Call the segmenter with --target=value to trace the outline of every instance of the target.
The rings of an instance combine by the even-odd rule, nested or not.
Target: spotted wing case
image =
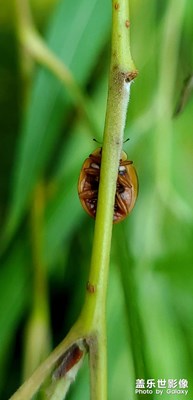
[[[132,210],[135,204],[137,198],[138,192],[138,180],[136,171],[133,165],[133,162],[127,159],[127,154],[122,151],[121,156],[118,172],[117,181],[115,200],[114,209],[113,222],[116,223],[120,222],[126,218]],[[82,206],[85,210],[91,217],[95,218],[96,214],[98,195],[98,191],[100,176],[100,172],[102,148],[97,148],[84,162],[80,174],[78,184],[78,192],[80,200]]]

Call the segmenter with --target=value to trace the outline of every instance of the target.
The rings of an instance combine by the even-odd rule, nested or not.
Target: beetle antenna
[[[130,138],[128,138],[122,143],[126,144],[125,143],[130,140]]]
[[[97,140],[95,139],[97,138],[93,138],[93,141],[97,143],[102,145],[102,143]]]

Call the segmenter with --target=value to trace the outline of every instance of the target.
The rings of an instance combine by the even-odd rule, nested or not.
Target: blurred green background
[[[60,58],[73,74],[74,78],[87,95],[93,108],[92,120],[95,132],[89,126],[83,114],[81,105],[75,107],[68,89],[47,69],[36,64],[25,49],[21,49],[18,43],[15,10],[17,3],[1,1],[0,26],[0,124],[1,130],[0,165],[1,177],[0,182],[1,256],[0,279],[0,398],[7,399],[36,366],[63,338],[79,314],[84,297],[92,245],[94,223],[81,208],[77,193],[77,181],[83,161],[97,146],[92,139],[102,140],[106,103],[110,50],[111,2],[102,0],[32,0],[31,8],[35,24],[51,50]],[[180,101],[185,79],[193,73],[193,2],[186,0],[130,0],[132,54],[140,74],[132,87],[125,137],[131,140],[123,146],[138,171],[140,189],[137,204],[129,218],[113,228],[113,235],[107,308],[109,400],[158,399],[159,395],[135,396],[135,379],[187,379],[189,389],[187,400],[193,399],[193,178],[193,99],[191,94],[182,111],[174,118],[174,112]],[[89,400],[89,384],[87,359],[68,395],[68,399]],[[163,399],[185,399],[184,395],[162,394]]]

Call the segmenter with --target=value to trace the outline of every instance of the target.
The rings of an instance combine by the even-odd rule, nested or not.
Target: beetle
[[[135,204],[137,198],[138,192],[138,180],[136,171],[133,165],[133,161],[127,160],[127,155],[123,150],[119,164],[116,188],[115,201],[114,208],[113,223],[117,223],[125,219],[132,210]],[[90,216],[94,218],[96,217],[96,213],[100,175],[101,158],[102,152],[102,148],[97,148],[94,152],[90,154],[88,158],[84,162],[80,174],[78,182],[78,192],[79,198],[83,208]]]

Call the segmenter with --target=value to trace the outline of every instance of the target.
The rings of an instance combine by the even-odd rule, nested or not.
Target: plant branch
[[[97,123],[93,107],[90,100],[77,83],[69,69],[64,64],[47,46],[45,42],[37,31],[33,23],[28,3],[28,0],[14,0],[15,3],[18,38],[25,51],[37,62],[48,69],[53,74],[54,74],[67,90],[74,104],[82,113],[87,123],[89,128],[94,136],[98,137]]]
[[[129,17],[128,0],[122,0],[118,1],[112,0],[112,7],[113,12],[112,21],[112,37],[111,60],[108,97],[102,154],[99,190],[97,206],[97,210],[90,270],[89,282],[90,292],[88,289],[84,310],[84,321],[93,326],[93,330],[94,340],[90,343],[91,393],[92,400],[102,400],[107,398],[106,337],[106,324],[105,320],[106,304],[106,298],[112,230],[113,217],[117,175],[118,168],[122,147],[124,130],[130,91],[130,85],[137,73],[133,63],[130,51],[129,35],[128,31],[129,25]]]
[[[27,323],[24,347],[24,378],[29,376],[46,356],[49,354],[50,348],[50,327],[49,306],[47,284],[46,268],[42,253],[43,229],[43,222],[45,199],[44,186],[41,181],[35,188],[31,210],[30,226],[31,230],[32,266],[33,264],[33,294],[34,294],[31,314]]]

